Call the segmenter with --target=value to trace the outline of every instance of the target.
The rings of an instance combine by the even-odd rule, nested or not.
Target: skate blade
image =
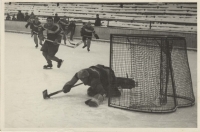
[[[54,68],[42,68],[46,70],[52,69]]]

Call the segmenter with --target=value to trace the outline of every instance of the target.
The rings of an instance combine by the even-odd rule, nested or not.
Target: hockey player
[[[42,53],[43,51],[43,56],[44,56],[48,64],[43,67],[44,69],[51,68],[52,68],[53,64],[52,66],[52,60],[57,62],[57,67],[60,68],[62,64],[63,60],[56,57],[55,55],[57,52],[59,48],[59,44],[56,44],[61,42],[62,35],[61,34],[61,29],[59,25],[54,23],[53,22],[53,18],[51,17],[47,17],[47,23],[45,23],[39,31],[39,37],[43,40],[44,40],[43,31],[46,30],[47,30],[47,38],[48,40],[45,41],[41,49]],[[54,42],[47,41],[49,40],[54,41]]]
[[[69,23],[66,16],[64,16],[62,20],[61,18],[58,22],[58,24],[59,24],[63,31],[63,38],[65,45],[66,43],[66,35],[68,34],[67,31]]]
[[[70,22],[70,23],[67,30],[67,34],[70,33],[70,40],[73,41],[73,37],[75,32],[76,27],[75,20],[73,18]]]
[[[84,41],[84,30],[83,29],[86,24],[87,23],[83,22],[83,25],[80,32],[82,38],[82,41]],[[85,47],[83,46],[84,49]],[[85,44],[84,44],[85,45]]]
[[[28,20],[27,19],[27,24],[25,26],[27,29],[30,24],[31,34],[31,38],[33,35],[33,29],[32,31],[33,25],[32,24],[35,19],[35,15],[32,13],[34,12],[32,12]]]
[[[32,27],[33,37],[34,35],[34,41],[36,45],[35,47],[37,48],[38,46],[38,31],[40,27],[41,29],[41,23],[38,18],[39,17],[35,17],[35,20],[31,23]],[[42,41],[43,40],[39,39],[39,42],[42,47]]]
[[[38,17],[34,17],[34,18],[29,19],[27,24],[25,25],[26,29],[30,24],[31,32],[31,33],[34,37],[34,41],[36,45],[35,47],[37,48],[38,46],[38,37],[37,33],[38,35],[38,30],[41,26],[41,22],[39,21]],[[42,45],[42,40],[39,39],[40,45]]]
[[[90,51],[90,47],[92,38],[92,34],[95,33],[94,29],[91,25],[91,24],[90,20],[88,23],[87,21],[87,24],[81,28],[81,32],[83,39],[84,44],[83,48],[85,48],[87,46],[88,53]]]
[[[108,96],[109,88],[111,88],[110,95],[110,96],[114,97],[118,97],[122,95],[121,94],[117,87],[116,82],[116,78],[114,73],[112,69],[103,65],[95,65],[97,66],[92,66],[88,68],[84,69],[81,70],[74,75],[72,79],[65,84],[63,88],[63,92],[65,93],[69,92],[74,84],[80,79],[83,83],[85,85],[86,85],[90,86],[87,91],[88,96],[92,97],[92,99],[87,100],[85,103],[90,106],[92,107],[96,107],[99,106],[100,103],[102,103],[105,97]]]

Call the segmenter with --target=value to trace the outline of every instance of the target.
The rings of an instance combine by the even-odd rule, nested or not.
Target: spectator
[[[15,14],[14,14],[12,18],[13,21],[16,21],[17,20]]]
[[[20,21],[24,21],[24,16],[21,12],[21,10],[19,10],[17,16],[17,20]]]
[[[67,33],[67,34],[71,32],[70,36],[70,40],[73,41],[73,36],[75,32],[76,24],[75,25],[75,20],[71,20],[67,30],[68,30]]]
[[[60,19],[60,18],[56,12],[54,19],[54,23],[57,23]]]
[[[11,20],[11,18],[9,14],[9,12],[6,17],[6,20]]]
[[[30,17],[30,19],[35,19],[35,16],[33,12],[31,12]]]
[[[96,14],[95,24],[93,25],[97,26],[101,26],[101,19],[99,18],[99,14]]]
[[[28,21],[30,17],[27,12],[25,14],[24,21]]]
[[[123,8],[123,4],[121,2],[120,4],[120,8]]]

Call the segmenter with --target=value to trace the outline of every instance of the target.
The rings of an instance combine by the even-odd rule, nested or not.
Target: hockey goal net
[[[138,34],[134,35],[120,34],[110,34],[110,68],[112,68],[114,72],[116,77],[120,77],[133,79],[137,84],[136,88],[128,89],[120,89],[121,93],[121,97],[110,97],[109,95],[108,105],[112,107],[120,108],[129,110],[147,112],[170,112],[174,111],[179,107],[183,107],[190,106],[194,105],[195,99],[194,97],[192,83],[187,54],[186,43],[185,38],[177,36],[153,35],[142,35]]]

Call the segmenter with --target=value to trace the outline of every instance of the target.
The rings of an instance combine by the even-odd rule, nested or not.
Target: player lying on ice
[[[130,89],[135,87],[135,81],[131,79],[116,77],[115,76],[114,71],[110,68],[103,65],[95,65],[97,66],[92,66],[88,68],[83,69],[76,73],[71,80],[66,83],[63,88],[63,92],[66,93],[68,93],[71,89],[74,84],[80,79],[83,83],[85,85],[91,86],[87,89],[87,92],[88,96],[93,97],[85,102],[85,103],[90,106],[92,107],[96,107],[103,102],[104,98],[108,96],[116,97],[120,97],[121,95],[121,93],[118,88],[120,87],[123,88]]]

